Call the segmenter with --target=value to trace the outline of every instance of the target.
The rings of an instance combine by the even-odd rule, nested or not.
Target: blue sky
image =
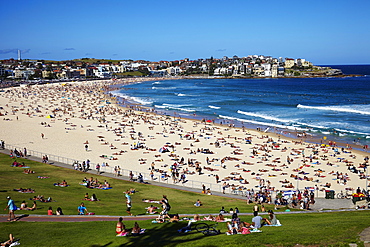
[[[17,58],[17,49],[22,50],[22,59],[45,59],[62,60],[86,57],[113,59],[151,60],[149,61],[191,59],[229,56],[266,55],[277,57],[304,58],[316,64],[370,64],[370,0],[352,1],[344,0],[278,1],[220,0],[156,1],[143,0],[139,1],[113,0],[98,1],[94,0],[65,1],[45,0],[1,0],[0,17],[2,29],[0,39],[0,59]]]

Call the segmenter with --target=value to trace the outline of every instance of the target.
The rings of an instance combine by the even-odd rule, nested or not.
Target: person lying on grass
[[[4,242],[0,243],[0,246],[7,246],[7,247],[12,245],[12,244],[16,242],[16,241],[11,233],[10,235],[9,233],[9,240],[8,240]]]
[[[54,186],[67,187],[68,185],[66,181],[67,180],[64,180],[60,183],[54,183]]]
[[[155,214],[159,212],[156,211],[154,211],[158,208],[153,206],[153,205],[149,205],[151,206],[147,208],[147,213],[151,214]]]

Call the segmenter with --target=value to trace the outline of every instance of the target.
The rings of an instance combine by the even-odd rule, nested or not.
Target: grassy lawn
[[[73,223],[69,222],[12,222],[0,223],[0,240],[5,240],[9,233],[13,233],[17,238],[21,238],[21,245],[28,246],[189,246],[292,246],[298,244],[309,246],[346,246],[350,243],[359,242],[358,234],[364,229],[370,225],[369,211],[354,211],[348,212],[289,214],[281,214],[277,215],[283,226],[279,227],[261,227],[262,233],[254,233],[247,235],[240,235],[226,236],[226,223],[219,223],[218,228],[224,233],[216,236],[205,236],[201,233],[191,232],[184,234],[180,234],[176,231],[186,225],[187,221],[176,223],[154,224],[149,220],[139,222],[141,227],[147,229],[146,233],[137,237],[115,237],[115,222],[106,222],[102,221]],[[85,193],[94,194],[102,201],[94,202],[85,201],[88,210],[99,215],[106,215],[125,216],[125,199],[122,192],[130,188],[134,188],[139,191],[132,196],[133,205],[132,213],[137,215],[146,213],[144,208],[151,204],[142,202],[142,198],[160,200],[163,194],[167,195],[171,204],[171,213],[189,214],[204,213],[217,214],[222,205],[227,209],[237,207],[243,212],[252,213],[252,205],[247,205],[245,201],[214,196],[210,196],[178,190],[129,182],[116,179],[108,179],[114,189],[108,190],[89,189],[78,184],[84,177],[89,175],[77,171],[60,168],[45,164],[25,160],[17,159],[19,162],[23,162],[36,172],[35,174],[22,174],[23,168],[10,167],[13,160],[7,156],[0,154],[0,209],[6,207],[6,196],[11,195],[18,207],[23,199],[31,205],[29,198],[39,194],[52,197],[55,202],[45,203],[38,203],[38,210],[23,212],[33,214],[46,214],[48,207],[52,206],[54,210],[58,207],[62,207],[65,214],[77,215],[77,206],[81,203]],[[13,188],[35,188],[35,194],[25,194],[13,191]],[[54,182],[60,182],[65,179],[71,186],[64,188],[53,186]],[[199,198],[205,205],[197,209],[193,205]],[[252,215],[240,216],[243,221],[251,222]],[[131,228],[135,221],[125,221],[126,227]],[[48,179],[38,179],[37,176],[48,176]],[[108,178],[93,175],[103,181]]]
[[[22,245],[29,246],[147,246],[267,246],[294,246],[298,244],[309,246],[348,246],[349,243],[354,243],[358,241],[358,234],[370,224],[369,213],[367,211],[343,212],[314,214],[301,214],[277,215],[284,226],[278,227],[261,227],[262,233],[252,233],[248,235],[235,235],[229,236],[225,234],[213,236],[204,236],[202,233],[192,232],[180,234],[176,231],[188,222],[154,224],[149,221],[143,221],[139,222],[140,226],[147,229],[145,234],[136,237],[132,236],[126,237],[115,237],[115,222],[92,222],[74,223],[24,222],[2,223],[0,225],[1,233],[0,238],[5,240],[7,233],[11,232],[21,239]],[[224,233],[226,229],[226,223],[219,223],[218,228]],[[134,223],[133,221],[124,222],[128,228],[132,227]],[[240,219],[250,222],[252,216],[247,216]]]
[[[169,189],[162,187],[120,180],[57,167],[42,163],[21,159],[17,159],[18,162],[23,162],[35,172],[34,174],[23,174],[24,168],[10,166],[14,160],[6,155],[0,154],[0,167],[1,171],[0,178],[0,208],[6,206],[6,196],[10,195],[18,207],[24,199],[28,204],[28,206],[32,206],[32,202],[30,198],[36,195],[44,195],[45,198],[51,197],[54,202],[46,203],[38,202],[38,209],[34,211],[26,211],[31,214],[42,214],[46,215],[48,207],[52,206],[54,210],[60,206],[63,210],[64,214],[71,215],[77,215],[77,208],[84,198],[85,193],[89,193],[90,197],[94,192],[100,201],[93,202],[85,201],[85,205],[89,211],[99,215],[127,215],[126,211],[126,201],[123,192],[131,188],[135,188],[138,192],[132,195],[132,208],[131,212],[135,215],[145,214],[145,208],[151,205],[142,201],[142,199],[147,199],[160,200],[163,194],[167,196],[171,205],[171,213],[187,214],[218,213],[222,205],[227,209],[238,207],[241,212],[252,212],[252,205],[247,205],[245,200],[240,200],[216,196],[212,196],[180,190]],[[84,177],[90,177],[92,176],[100,181],[107,180],[113,188],[109,190],[90,189],[80,184]],[[20,193],[12,190],[16,188],[31,188],[35,190],[35,193]],[[62,187],[54,186],[53,184],[65,180],[71,186],[67,187]],[[202,201],[203,206],[196,208],[194,204],[198,198]],[[38,176],[51,177],[46,179],[39,179]],[[267,205],[266,208],[272,208]],[[160,206],[159,204],[153,205]]]

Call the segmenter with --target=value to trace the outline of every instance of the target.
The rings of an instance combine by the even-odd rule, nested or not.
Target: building
[[[285,60],[284,67],[287,68],[292,68],[295,64],[295,60],[290,58],[286,58]]]

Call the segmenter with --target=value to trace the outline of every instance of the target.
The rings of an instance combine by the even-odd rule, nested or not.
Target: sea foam
[[[261,125],[266,126],[279,128],[284,129],[286,129],[298,131],[308,131],[308,129],[302,128],[300,127],[290,126],[275,124],[264,122],[257,121],[244,119],[227,116],[221,115],[218,116],[221,118],[232,120],[249,123],[252,124],[257,125]]]
[[[264,118],[262,119],[270,120],[278,122],[288,123],[292,121],[290,120],[282,119],[266,115],[255,113],[250,112],[246,112],[239,110],[238,109],[237,113],[253,117]]]
[[[361,114],[366,115],[370,115],[370,106],[368,105],[358,105],[334,106],[310,106],[298,104],[297,107],[298,108],[307,109],[311,109],[327,111],[332,111],[350,113]],[[352,108],[363,108],[363,110],[354,109]]]
[[[220,109],[222,107],[219,107],[210,105],[207,107],[214,109]]]

